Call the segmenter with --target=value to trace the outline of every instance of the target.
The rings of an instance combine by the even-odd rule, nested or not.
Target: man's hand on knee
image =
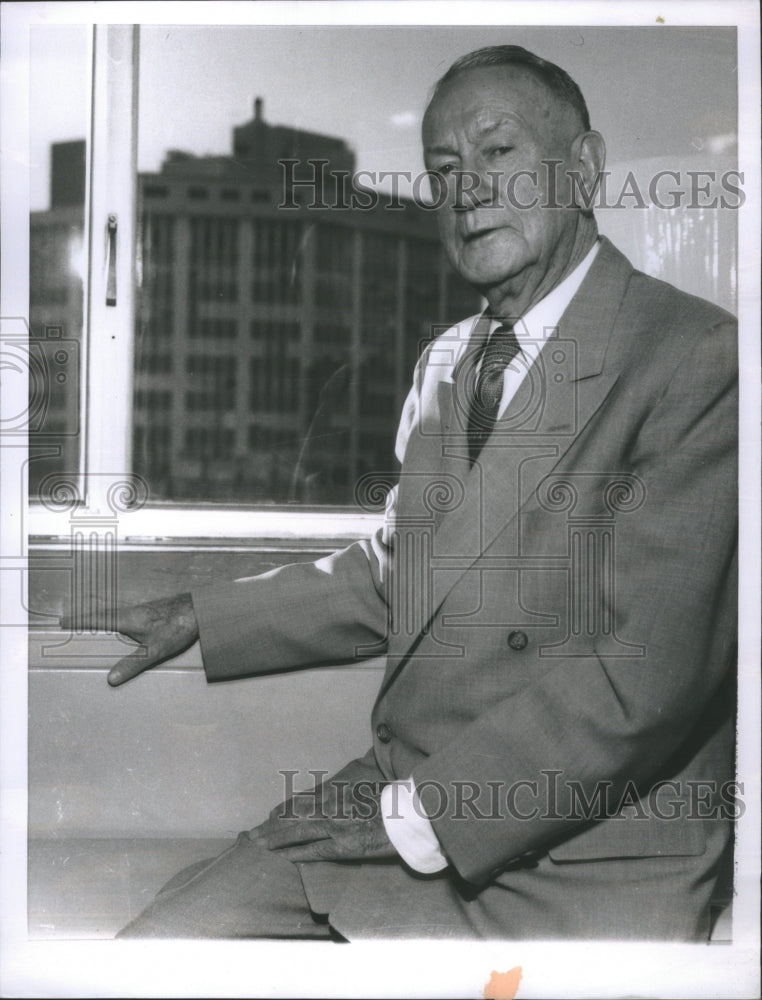
[[[330,860],[365,860],[399,857],[387,836],[380,811],[376,811],[369,819],[315,817],[317,818],[280,820],[276,818],[270,818],[250,832],[250,839],[294,862],[304,862]]]
[[[112,686],[117,686],[160,663],[185,651],[198,639],[198,628],[190,594],[187,593],[130,607],[111,608],[102,605],[87,621],[76,617],[76,626],[94,629],[114,630],[140,643],[140,647],[132,653],[118,661],[108,674],[108,683]],[[71,630],[76,616],[65,615],[61,617],[60,624],[63,629]]]

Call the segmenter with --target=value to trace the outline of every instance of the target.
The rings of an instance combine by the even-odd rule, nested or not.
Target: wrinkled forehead
[[[560,136],[572,129],[576,132],[576,114],[568,103],[558,98],[538,74],[527,67],[509,65],[465,70],[440,86],[430,102],[424,115],[422,130],[424,148],[434,145],[450,132],[464,132],[470,140],[475,141],[483,134],[505,122],[519,125],[539,134]]]

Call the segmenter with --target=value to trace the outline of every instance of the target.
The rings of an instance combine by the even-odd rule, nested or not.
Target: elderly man
[[[117,685],[199,640],[209,681],[386,653],[388,667],[372,714],[373,748],[311,794],[296,795],[219,857],[179,873],[122,935],[143,936],[342,938],[385,937],[706,939],[711,892],[732,816],[733,681],[735,614],[735,328],[730,315],[638,272],[598,233],[589,201],[606,156],[578,87],[563,70],[516,46],[498,46],[464,56],[440,79],[424,116],[423,137],[445,249],[455,269],[487,298],[486,312],[446,332],[423,353],[402,416],[397,446],[402,468],[381,532],[328,558],[120,612],[119,628],[149,650],[120,661],[108,679]]]

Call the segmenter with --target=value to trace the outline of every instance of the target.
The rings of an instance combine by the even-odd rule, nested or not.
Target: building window
[[[186,430],[184,439],[185,445],[185,453],[187,457],[214,462],[232,457],[235,439],[233,430],[216,427],[191,427]]]
[[[238,329],[238,323],[235,318],[197,316],[194,322],[189,326],[188,333],[189,338],[209,342],[219,340],[233,340],[237,337]]]
[[[190,223],[189,296],[190,323],[197,321],[199,314],[199,304],[209,302],[236,302],[238,298],[238,246],[239,226],[238,219],[211,216],[193,216]]]
[[[299,246],[302,228],[301,224],[283,217],[275,219],[253,219],[251,273],[251,299],[253,303],[266,305],[273,304],[296,304],[300,302]]]
[[[186,411],[190,414],[197,410],[206,411],[226,412],[235,410],[237,377],[237,359],[233,356],[223,356],[203,354],[187,355],[185,362],[186,389],[185,396]]]
[[[173,355],[166,351],[151,352],[147,351],[140,354],[136,359],[136,372],[156,375],[169,375],[174,371]]]
[[[294,341],[298,341],[301,335],[301,325],[298,320],[253,319],[249,325],[250,339],[259,341],[273,339],[280,339]]]

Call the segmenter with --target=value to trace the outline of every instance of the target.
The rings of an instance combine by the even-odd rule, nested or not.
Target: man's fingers
[[[305,862],[325,860],[355,860],[388,858],[398,856],[387,836],[381,820],[376,822],[349,820],[302,820],[274,821],[270,819],[248,832],[249,838],[263,847],[292,862]]]
[[[279,850],[289,847],[317,841],[321,841],[330,836],[324,821],[296,821],[275,822],[265,829],[252,831],[250,835],[251,839],[260,839],[269,850]]]
[[[147,647],[140,647],[139,649],[118,661],[116,665],[110,670],[107,679],[110,686],[117,686],[135,677],[158,663],[159,657],[149,655]]]
[[[274,852],[285,859],[294,862],[305,862],[327,860],[359,861],[397,858],[398,854],[388,839],[372,838],[354,832],[348,835],[317,840],[306,843],[283,847]]]
[[[326,839],[294,846],[281,848],[277,852],[278,856],[292,862],[305,862],[325,860],[357,859],[359,857],[356,848],[346,846],[330,839]]]

